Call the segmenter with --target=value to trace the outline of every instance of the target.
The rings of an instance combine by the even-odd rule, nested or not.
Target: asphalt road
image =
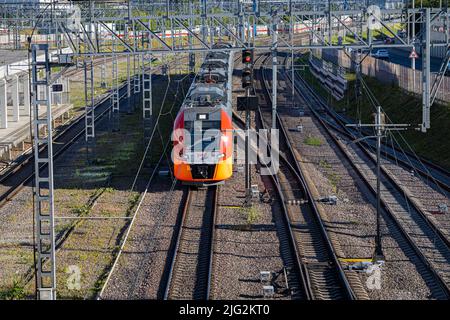
[[[409,57],[410,51],[398,49],[399,48],[386,48],[389,52],[390,55],[389,62],[397,64],[411,68],[411,60]],[[431,72],[438,72],[441,66],[442,59],[431,57]],[[420,56],[416,61],[416,70],[422,70],[422,57]],[[377,50],[372,51],[374,54]]]

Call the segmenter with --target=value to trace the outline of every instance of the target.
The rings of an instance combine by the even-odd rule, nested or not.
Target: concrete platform
[[[12,122],[12,116],[7,128],[0,130],[0,159],[4,161],[10,161],[14,159],[14,154],[23,151],[26,143],[31,144],[30,129],[30,119],[27,111],[22,107],[20,110],[20,120],[17,122]],[[56,105],[52,106],[53,112],[53,125],[55,128],[55,122],[62,122],[69,117],[69,112],[72,107],[71,103],[70,104]],[[46,112],[43,112],[39,115],[45,116]]]

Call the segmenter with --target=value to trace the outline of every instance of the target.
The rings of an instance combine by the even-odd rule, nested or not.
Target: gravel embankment
[[[297,111],[287,108],[279,111],[286,128],[296,128],[298,124],[303,124],[303,132],[289,132],[293,145],[299,153],[305,173],[314,184],[320,198],[335,194],[338,198],[338,204],[334,206],[328,205],[320,205],[326,213],[328,219],[327,224],[328,232],[339,241],[343,254],[340,258],[364,258],[371,257],[374,249],[375,219],[374,200],[359,178],[331,141],[327,138],[325,134],[307,110],[302,118]],[[432,298],[431,287],[425,282],[424,277],[423,265],[418,261],[411,249],[400,236],[390,221],[383,218],[383,245],[387,263],[382,268],[381,279],[381,290],[367,290],[371,299],[427,299]],[[317,146],[306,138],[318,138],[320,142]],[[368,276],[361,274],[361,279],[364,284]],[[301,100],[296,102],[304,109],[305,107]]]
[[[180,204],[183,196],[183,189],[177,188],[170,192],[172,184],[169,178],[158,177],[146,196],[136,218],[123,252],[104,292],[102,299],[161,299],[163,294],[160,286],[164,269],[168,267],[167,262],[167,256],[170,246]]]

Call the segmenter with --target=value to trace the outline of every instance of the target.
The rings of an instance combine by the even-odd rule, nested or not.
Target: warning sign
[[[410,54],[409,57],[411,59],[415,59],[419,58],[419,57],[416,51],[414,50],[416,49],[413,49]]]

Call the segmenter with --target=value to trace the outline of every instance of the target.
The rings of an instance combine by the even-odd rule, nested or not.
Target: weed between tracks
[[[321,139],[317,137],[309,136],[308,137],[304,139],[304,143],[310,146],[321,146],[323,143]]]
[[[334,172],[332,165],[330,164],[325,160],[320,160],[319,162],[319,166],[326,171],[325,172],[325,173],[329,182],[332,187],[332,191],[335,193],[339,192],[338,191],[338,185],[341,180],[341,176]]]
[[[56,220],[57,239],[68,236],[57,253],[57,281],[58,299],[78,299],[93,298],[101,288],[119,247],[129,220],[121,219],[132,215],[149,175],[149,170],[144,168],[134,191],[129,191],[142,157],[144,148],[142,118],[142,112],[138,109],[134,114],[128,115],[122,114],[120,120],[120,132],[110,132],[108,119],[98,125],[95,153],[90,164],[86,163],[86,151],[83,139],[75,144],[55,164],[55,207],[56,217],[115,217],[119,219],[83,220]],[[0,299],[20,299],[25,297],[32,298],[34,294],[34,281],[30,269],[33,263],[31,239],[24,243],[8,245],[0,249],[0,266],[2,278],[0,282]],[[25,237],[31,234],[32,221],[31,216],[32,204],[31,197],[19,205],[26,208],[23,212],[28,230],[21,230]],[[161,120],[162,140],[170,136],[173,121],[170,116]],[[163,109],[169,110],[175,97],[174,93],[177,85],[173,81]],[[161,101],[165,83],[154,83],[162,88],[154,91],[154,101]],[[150,158],[159,157],[160,149],[154,148]],[[175,104],[171,114],[176,115],[179,104]],[[158,103],[154,102],[154,112],[159,113]],[[181,89],[179,99],[181,101],[183,92]],[[18,279],[10,283],[9,279]]]

